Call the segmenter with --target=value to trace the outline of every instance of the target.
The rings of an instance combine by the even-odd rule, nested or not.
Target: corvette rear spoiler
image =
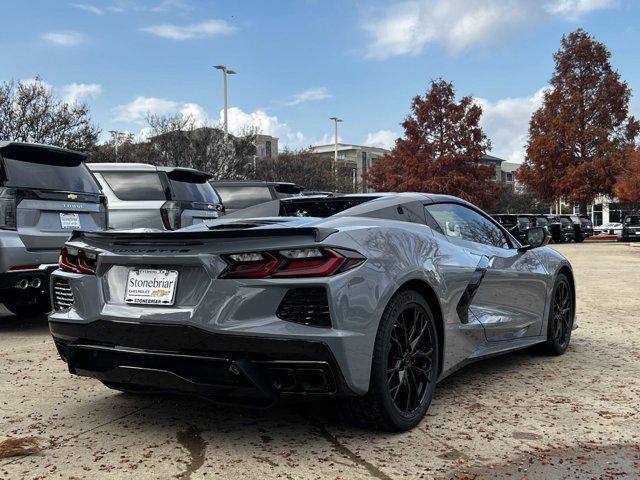
[[[97,239],[121,243],[155,242],[165,244],[175,241],[180,242],[199,240],[230,238],[263,238],[270,237],[313,236],[316,242],[322,241],[339,230],[328,228],[316,227],[282,228],[246,228],[194,231],[171,231],[143,232],[103,231],[86,232],[82,231],[73,231],[68,241],[84,239]]]

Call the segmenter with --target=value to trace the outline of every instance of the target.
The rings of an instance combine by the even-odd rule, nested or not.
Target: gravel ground
[[[56,355],[43,318],[19,319],[0,311],[0,442],[8,438],[38,437],[44,450],[29,456],[0,459],[0,478],[172,478],[419,479],[424,478],[489,479],[640,478],[640,248],[618,243],[588,243],[557,246],[573,262],[578,290],[577,330],[567,353],[561,357],[549,358],[535,351],[520,352],[470,365],[439,384],[429,414],[418,428],[403,434],[372,433],[341,423],[320,407],[284,406],[264,411],[217,405],[194,399],[170,397],[128,396],[108,390],[95,380],[71,376]]]

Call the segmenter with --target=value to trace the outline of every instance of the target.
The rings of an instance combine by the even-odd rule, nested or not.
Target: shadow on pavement
[[[19,332],[17,333],[40,334],[48,333],[48,323],[46,315],[32,316],[23,316],[19,317],[6,310],[0,303],[0,334]]]

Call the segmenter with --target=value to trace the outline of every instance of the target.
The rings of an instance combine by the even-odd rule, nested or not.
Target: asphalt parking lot
[[[547,357],[535,351],[525,351],[471,365],[440,383],[428,415],[419,427],[405,434],[371,433],[340,422],[323,406],[281,406],[267,410],[252,410],[179,397],[131,396],[112,392],[95,380],[71,376],[57,357],[44,318],[19,319],[2,310],[0,314],[0,443],[7,438],[38,437],[42,450],[30,456],[0,458],[0,478],[109,478],[358,479],[455,478],[468,480],[491,478],[537,479],[554,478],[640,478],[640,245],[589,242],[555,247],[572,261],[576,275],[578,296],[577,324],[569,351],[562,357]]]

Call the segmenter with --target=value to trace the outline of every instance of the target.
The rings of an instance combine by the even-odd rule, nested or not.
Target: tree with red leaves
[[[491,179],[494,168],[480,164],[482,155],[490,148],[490,142],[479,125],[482,110],[469,95],[456,102],[453,84],[440,79],[431,82],[430,89],[424,96],[416,96],[412,102],[412,111],[402,124],[405,131],[405,138],[398,139],[392,151],[374,163],[367,176],[368,184],[377,191],[415,191],[455,195],[487,208],[494,204],[498,189]]]
[[[591,203],[598,195],[613,195],[615,180],[624,163],[626,150],[638,133],[640,125],[628,112],[631,91],[626,82],[622,81],[619,73],[613,70],[609,61],[611,54],[603,43],[597,41],[581,28],[562,37],[562,47],[554,54],[555,70],[550,82],[550,88],[545,92],[543,105],[532,115],[529,130],[529,140],[524,163],[517,173],[518,179],[534,191],[542,200],[551,201],[563,198],[571,202],[583,205]]]
[[[621,173],[617,176],[614,192],[621,202],[630,202],[628,203],[640,202],[640,144],[634,149],[629,148],[629,155]]]

